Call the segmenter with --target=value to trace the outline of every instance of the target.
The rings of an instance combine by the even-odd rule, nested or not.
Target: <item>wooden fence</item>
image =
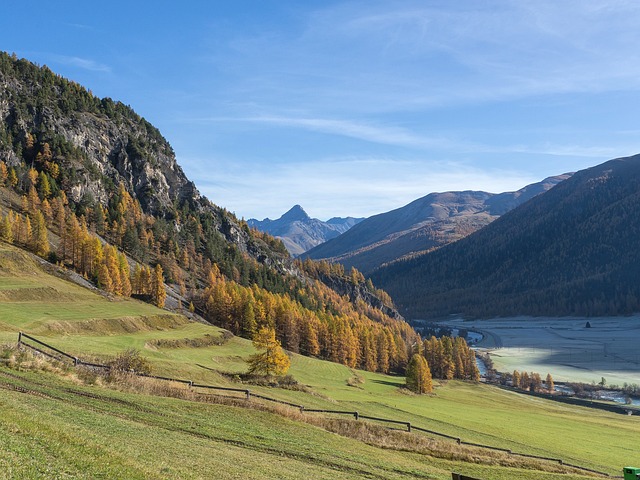
[[[464,475],[452,472],[452,480],[480,480],[478,479]]]
[[[356,420],[367,420],[403,426],[407,432],[418,431],[453,440],[458,444],[503,452],[510,455],[554,462],[565,466],[611,478],[622,478],[612,476],[604,472],[565,462],[561,459],[522,453],[514,452],[512,450],[483,444],[465,441],[458,437],[413,425],[407,421],[377,417],[362,414],[356,411],[317,409],[309,409],[303,406],[277,399],[253,392],[248,389],[225,387],[194,383],[194,381],[146,374],[132,371],[131,373],[137,376],[184,384],[191,388],[214,390],[221,392],[240,393],[246,401],[254,398],[285,405],[299,409],[304,413],[320,413],[352,416]],[[24,346],[41,354],[60,361],[71,361],[75,367],[86,367],[98,369],[111,370],[110,366],[85,361],[78,357],[71,355],[27,334],[20,332],[18,336],[18,346]],[[453,480],[479,480],[456,473],[452,473]],[[38,347],[29,344],[28,342],[35,342]],[[53,353],[45,351],[44,348],[50,349]]]

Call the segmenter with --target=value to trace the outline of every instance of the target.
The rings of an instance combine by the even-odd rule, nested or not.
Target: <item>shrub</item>
[[[151,365],[148,360],[142,357],[139,350],[131,348],[126,350],[115,357],[115,359],[107,363],[111,368],[111,373],[128,373],[151,374]]]

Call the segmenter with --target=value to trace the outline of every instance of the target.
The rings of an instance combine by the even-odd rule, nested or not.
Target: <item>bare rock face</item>
[[[387,305],[378,297],[367,289],[364,283],[355,284],[343,278],[319,273],[318,279],[327,286],[341,295],[346,296],[354,303],[361,301],[381,311],[386,315],[397,320],[404,320],[403,316],[393,307]]]
[[[18,147],[13,139],[32,135],[37,143],[49,142],[57,151],[56,157],[64,174],[64,184],[60,185],[75,204],[97,202],[105,206],[120,184],[139,202],[145,213],[171,221],[177,208],[187,204],[190,212],[213,212],[215,228],[229,241],[238,246],[239,250],[252,256],[259,261],[277,263],[281,270],[287,268],[282,257],[277,262],[269,248],[252,238],[235,217],[201,196],[193,182],[188,179],[177,162],[173,149],[157,129],[127,106],[108,98],[99,99],[81,86],[60,77],[49,70],[0,52],[0,158],[10,166],[17,166],[22,161],[15,151]]]
[[[138,200],[145,213],[167,221],[178,231],[181,227],[175,219],[177,209],[186,208],[193,215],[205,214],[209,226],[233,248],[281,274],[298,277],[302,275],[286,252],[252,234],[248,226],[201,195],[177,163],[173,149],[157,129],[127,106],[108,98],[100,99],[79,85],[55,74],[48,69],[0,52],[0,158],[10,166],[18,166],[23,163],[18,170],[25,172],[30,165],[23,164],[25,157],[17,152],[26,147],[28,135],[39,148],[48,142],[62,173],[58,179],[59,186],[76,205],[84,203],[90,205],[96,202],[106,207],[121,184],[133,198]],[[356,297],[382,305],[380,300],[369,294],[356,296]]]

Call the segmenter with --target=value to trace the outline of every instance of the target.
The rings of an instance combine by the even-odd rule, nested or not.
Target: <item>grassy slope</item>
[[[635,417],[626,417],[553,403],[480,385],[452,382],[438,389],[434,397],[418,397],[405,394],[398,388],[404,379],[365,372],[356,372],[340,365],[294,355],[291,372],[300,382],[310,387],[312,394],[296,391],[251,387],[268,395],[312,407],[355,410],[373,415],[410,421],[414,424],[459,436],[466,440],[486,443],[519,451],[551,456],[617,474],[622,465],[635,462],[630,448],[640,436],[640,421]],[[130,300],[111,301],[88,290],[43,273],[34,260],[12,247],[0,245],[0,343],[14,341],[19,329],[46,339],[58,347],[80,356],[113,354],[128,347],[140,348],[154,364],[155,372],[221,385],[230,384],[230,380],[215,371],[242,372],[245,368],[244,358],[253,351],[249,342],[235,337],[225,345],[203,348],[159,349],[147,346],[148,340],[162,338],[196,338],[219,331],[213,327],[185,321],[183,317],[162,312],[148,305]],[[139,470],[142,477],[163,476],[156,468],[169,457],[161,453],[179,444],[186,450],[184,462],[215,462],[231,475],[241,474],[244,464],[267,465],[278,459],[276,469],[298,471],[296,447],[306,445],[318,454],[327,448],[355,452],[362,448],[374,448],[291,421],[270,419],[280,425],[270,433],[268,428],[256,436],[263,438],[252,449],[273,436],[287,442],[285,459],[272,452],[252,453],[241,463],[234,455],[241,457],[244,445],[229,447],[236,427],[241,432],[254,422],[253,416],[271,418],[270,414],[235,409],[226,413],[228,407],[188,405],[176,400],[146,398],[139,402],[151,402],[154,408],[173,412],[194,411],[190,424],[207,426],[210,416],[225,415],[230,425],[227,440],[218,442],[226,458],[206,454],[196,448],[198,444],[193,435],[172,432],[171,447],[163,444],[164,433],[156,432],[156,443],[147,449],[153,461],[148,461],[127,448],[118,454],[128,459],[113,460]],[[52,400],[26,396],[12,392],[0,391],[0,404],[7,413],[0,422],[0,437],[13,429],[28,432],[23,442],[4,450],[3,457],[13,466],[12,456],[34,458],[34,470],[46,462],[50,443],[74,428],[82,429],[76,452],[72,446],[66,453],[69,457],[100,458],[101,450],[90,442],[94,431],[96,440],[112,437],[117,444],[129,437],[118,430],[122,415],[118,411],[105,413],[99,428],[88,418],[73,428],[76,406],[48,405]],[[449,478],[441,472],[448,469],[476,472],[486,471],[488,467],[465,464],[455,466],[413,455],[376,449],[368,458],[395,461],[393,469],[418,468],[426,472],[435,467],[436,478]],[[495,468],[487,478],[545,478],[538,474],[505,474],[509,469]],[[48,427],[46,444],[39,440],[38,423]],[[357,387],[347,386],[348,379],[361,376],[365,381]],[[331,472],[314,464],[319,470],[314,476],[321,478]],[[42,418],[36,422],[29,419],[29,411]],[[172,460],[169,469],[181,468]],[[135,424],[142,430],[151,427]],[[371,468],[380,468],[366,460]],[[271,476],[266,469],[263,479]],[[99,466],[92,467],[97,476]],[[206,414],[195,413],[206,408]],[[100,392],[106,395],[125,395]]]
[[[75,386],[49,374],[19,373],[7,378],[5,369],[0,368],[0,403],[3,413],[0,423],[0,478],[211,478],[354,478],[422,478],[449,479],[450,471],[461,468],[455,462],[404,452],[380,449],[274,414],[230,406],[201,404],[172,399]],[[525,472],[517,469],[474,466],[465,468],[467,472],[496,479],[561,479],[562,475]],[[28,394],[10,390],[13,385],[30,390]]]

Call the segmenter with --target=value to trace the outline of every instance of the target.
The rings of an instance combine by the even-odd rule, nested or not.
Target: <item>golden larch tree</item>
[[[555,388],[554,381],[551,374],[549,372],[546,377],[546,388],[549,393],[553,393]]]
[[[31,247],[34,253],[43,257],[47,256],[50,250],[49,245],[44,215],[40,211],[36,211],[33,217],[33,232],[31,240]]]
[[[421,394],[431,393],[433,388],[432,378],[428,363],[423,355],[417,353],[412,356],[407,368],[406,375],[406,385],[408,389],[416,393]]]
[[[163,271],[161,266],[158,263],[155,268],[151,277],[151,285],[152,289],[151,293],[153,300],[154,304],[160,308],[163,308],[165,304],[167,294],[165,288],[163,278]]]
[[[283,350],[280,343],[276,338],[274,329],[267,327],[261,327],[253,339],[253,344],[255,348],[261,351],[251,356],[248,361],[249,365],[249,373],[253,374],[270,375],[285,375],[290,366],[290,360],[287,354]]]

